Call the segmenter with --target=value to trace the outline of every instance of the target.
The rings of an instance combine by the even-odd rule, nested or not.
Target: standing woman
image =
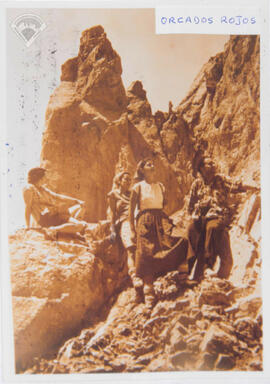
[[[148,308],[152,308],[155,302],[155,295],[153,286],[154,278],[158,275],[173,269],[180,270],[179,266],[183,260],[185,262],[187,247],[187,240],[171,237],[171,232],[173,225],[171,224],[169,229],[164,227],[164,220],[168,224],[170,223],[169,219],[163,211],[165,201],[164,197],[165,189],[163,185],[155,180],[155,168],[152,159],[146,159],[139,162],[135,178],[137,182],[132,189],[130,201],[130,225],[132,233],[137,245],[135,261],[137,274],[143,281],[144,287],[143,287],[145,303]],[[136,229],[135,226],[135,211],[136,207],[138,212],[136,219]]]
[[[134,260],[135,254],[135,245],[132,239],[132,233],[130,228],[129,215],[130,192],[131,178],[130,172],[122,171],[115,176],[112,189],[107,196],[108,196],[109,210],[109,214],[111,222],[111,233],[110,238],[111,242],[115,241],[118,233],[124,247],[127,251],[127,257],[128,271],[134,287],[136,291],[136,300],[139,300],[141,296],[142,280],[136,276],[135,264]]]

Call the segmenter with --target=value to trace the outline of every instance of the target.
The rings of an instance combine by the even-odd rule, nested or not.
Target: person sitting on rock
[[[135,245],[131,238],[132,235],[130,227],[129,216],[130,191],[131,179],[130,173],[126,171],[122,171],[114,177],[112,190],[108,193],[109,213],[111,224],[111,231],[110,240],[114,241],[119,233],[123,245],[127,252],[127,257],[128,271],[136,292],[136,301],[140,301],[141,291],[143,284],[142,280],[136,275],[135,264]]]
[[[46,172],[45,168],[37,167],[31,169],[28,173],[28,185],[23,190],[23,196],[25,204],[25,218],[27,230],[30,228],[31,216],[39,227],[40,226],[44,231],[47,238],[50,239],[55,240],[59,232],[71,234],[75,234],[78,239],[85,240],[81,234],[84,231],[87,224],[79,219],[84,215],[85,204],[83,201],[60,194],[54,192],[44,186],[44,179]]]
[[[136,253],[135,257],[136,273],[143,281],[144,285],[143,289],[144,293],[144,298],[146,306],[151,309],[155,303],[156,299],[153,285],[155,278],[170,271],[178,270],[180,282],[188,285],[187,279],[188,275],[188,270],[186,261],[187,243],[186,239],[173,237],[171,236],[173,225],[168,217],[163,211],[165,203],[165,190],[164,185],[156,181],[156,175],[154,163],[151,159],[145,159],[138,163],[135,179],[137,182],[132,189],[130,203],[130,224],[134,241],[136,240]],[[135,210],[139,211],[136,217],[136,228],[135,225]]]
[[[191,187],[188,208],[188,212],[192,218],[192,222],[188,229],[188,251],[189,269],[191,271],[196,260],[197,262],[194,274],[194,279],[200,281],[203,277],[205,264],[212,268],[218,255],[220,259],[220,266],[216,276],[222,278],[229,278],[233,263],[229,234],[228,230],[233,218],[233,213],[232,208],[229,204],[229,200],[230,194],[234,193],[245,192],[250,186],[245,186],[241,183],[233,183],[229,178],[217,173],[215,164],[210,158],[206,157],[197,158],[196,168],[195,172],[199,172]]]

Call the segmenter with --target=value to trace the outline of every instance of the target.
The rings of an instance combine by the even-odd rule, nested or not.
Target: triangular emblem
[[[22,38],[26,46],[29,47],[33,42],[46,27],[46,25],[40,17],[36,15],[30,14],[23,14],[15,19],[12,23],[11,26],[20,38]]]

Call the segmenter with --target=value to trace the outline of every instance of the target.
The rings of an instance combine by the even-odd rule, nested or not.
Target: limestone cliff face
[[[121,78],[122,71],[120,58],[112,48],[102,27],[98,26],[85,31],[82,35],[78,57],[67,61],[62,68],[62,81],[51,97],[49,103],[46,114],[46,130],[44,134],[41,158],[43,166],[48,170],[49,180],[48,184],[55,190],[79,197],[86,201],[88,214],[87,219],[92,221],[105,216],[106,196],[110,188],[121,146],[127,143],[128,139],[127,119],[121,114],[125,111],[126,97]]]
[[[224,51],[212,58],[204,66],[196,78],[187,96],[178,106],[177,111],[188,125],[194,136],[196,142],[206,141],[208,145],[208,154],[214,158],[223,172],[232,176],[242,177],[247,182],[259,185],[260,179],[260,135],[259,126],[260,106],[259,102],[260,92],[260,43],[259,36],[232,36],[226,46]]]

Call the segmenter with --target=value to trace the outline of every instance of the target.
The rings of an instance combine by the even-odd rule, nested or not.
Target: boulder
[[[202,361],[198,368],[200,370],[213,370],[215,363],[216,360],[218,355],[216,354],[205,353],[202,358]]]
[[[246,318],[241,318],[237,319],[234,323],[235,331],[237,335],[237,337],[245,342],[250,345],[253,345],[255,339],[257,341],[262,335],[261,328],[258,322],[255,320],[249,317],[244,317]]]
[[[208,330],[205,335],[201,343],[200,348],[202,352],[207,352],[211,354],[227,353],[231,353],[233,352],[233,348],[237,343],[237,338],[232,334],[226,332],[220,328],[216,325],[212,324],[212,325]]]
[[[213,277],[207,277],[203,282],[200,289],[198,296],[198,303],[200,307],[205,305],[210,306],[217,306],[219,310],[221,305],[223,307],[228,307],[231,303],[231,299],[229,293],[232,289],[232,285],[226,280]],[[208,283],[211,281],[211,284]]]
[[[14,235],[10,241],[11,271],[11,278],[13,301],[13,313],[14,335],[16,368],[18,372],[32,364],[34,358],[43,356],[52,352],[65,340],[69,338],[81,328],[87,312],[92,311],[96,314],[105,302],[121,284],[126,271],[119,272],[119,256],[115,263],[108,265],[92,254],[84,247],[79,247],[77,253],[64,253],[60,242],[44,240],[43,234],[33,230],[28,231],[20,230]],[[71,241],[69,245],[72,250]],[[68,246],[68,242],[64,243]]]
[[[231,314],[236,318],[249,317],[255,319],[261,312],[262,302],[262,298],[255,293],[243,298],[239,299],[234,305],[230,307],[225,309],[225,313]]]
[[[235,366],[235,362],[233,358],[230,356],[222,354],[220,354],[216,362],[215,367],[218,370],[230,370]]]
[[[174,366],[179,368],[180,367],[185,367],[186,363],[191,360],[192,360],[192,353],[188,352],[178,352],[171,357],[171,361],[173,365]]]

